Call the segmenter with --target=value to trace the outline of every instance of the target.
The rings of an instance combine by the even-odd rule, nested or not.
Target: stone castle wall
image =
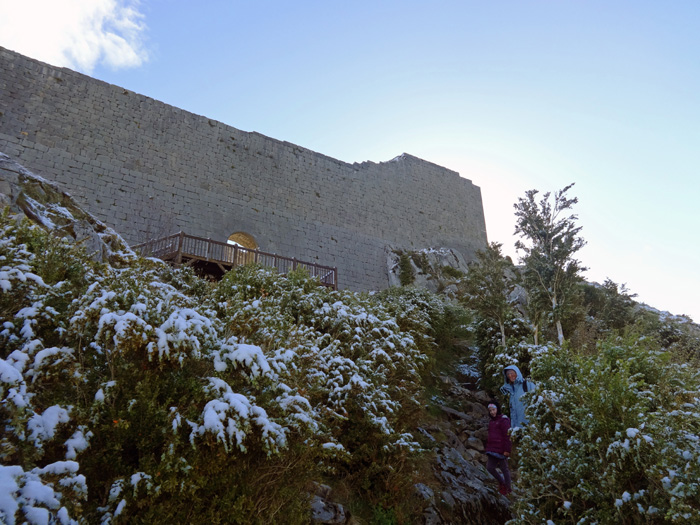
[[[56,68],[0,47],[0,151],[47,179],[57,181],[94,215],[118,231],[132,244],[179,231],[223,241],[236,231],[253,235],[261,250],[337,267],[341,287],[360,291],[387,287],[386,250],[392,248],[417,249],[442,246],[457,250],[468,260],[487,243],[480,189],[455,172],[406,154],[388,162],[349,164],[286,142],[243,131],[64,68]]]

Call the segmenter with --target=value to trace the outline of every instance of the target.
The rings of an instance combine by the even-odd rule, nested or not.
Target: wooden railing
[[[280,274],[285,274],[298,268],[304,268],[311,277],[318,277],[322,285],[330,287],[337,290],[338,282],[338,275],[337,268],[299,260],[261,251],[190,235],[181,232],[166,237],[145,242],[131,247],[144,257],[154,257],[180,264],[186,261],[194,261],[199,260],[218,264],[223,270],[251,263],[257,263],[267,267],[276,268]]]

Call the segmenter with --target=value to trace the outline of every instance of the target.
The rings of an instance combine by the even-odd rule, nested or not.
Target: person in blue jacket
[[[503,371],[505,380],[504,384],[500,389],[501,393],[509,396],[509,401],[511,428],[515,428],[523,426],[528,423],[525,413],[526,406],[522,397],[526,392],[534,390],[535,386],[533,382],[524,379],[518,367],[514,365],[510,365],[505,367]]]

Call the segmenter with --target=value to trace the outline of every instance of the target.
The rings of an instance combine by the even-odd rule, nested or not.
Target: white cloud
[[[115,69],[139,66],[148,59],[143,39],[146,28],[143,15],[138,9],[138,0],[7,0],[0,2],[0,45],[39,60],[58,66],[67,67],[89,74],[99,62]]]

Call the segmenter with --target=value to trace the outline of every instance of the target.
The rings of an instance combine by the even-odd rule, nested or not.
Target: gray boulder
[[[128,261],[136,256],[119,234],[81,208],[68,193],[61,190],[59,186],[31,172],[0,151],[0,204],[9,208],[13,215],[23,215],[43,228],[84,247],[88,253],[95,261],[115,265]]]

